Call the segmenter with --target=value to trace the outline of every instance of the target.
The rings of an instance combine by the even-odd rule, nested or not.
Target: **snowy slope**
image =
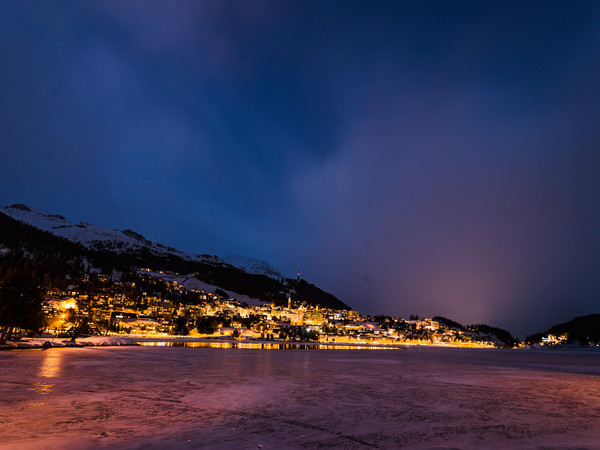
[[[238,255],[230,255],[223,256],[222,260],[229,264],[242,269],[249,273],[263,274],[275,278],[284,278],[283,275],[271,266],[265,261],[246,257]]]
[[[227,293],[230,298],[243,302],[251,306],[257,306],[270,303],[271,302],[265,301],[232,291],[219,288],[218,286],[206,283],[194,277],[193,274],[186,275],[168,274],[144,270],[140,270],[139,274],[149,275],[170,282],[174,281],[183,286],[187,290],[202,290],[206,292],[213,293],[218,289],[220,289]]]
[[[144,247],[148,249],[155,255],[175,255],[184,259],[197,259],[185,253],[147,240],[141,235],[130,230],[119,231],[114,229],[85,222],[74,224],[62,216],[48,213],[20,204],[16,204],[6,207],[0,207],[0,211],[15,219],[56,235],[81,244],[91,249],[113,250],[120,253],[139,250]]]
[[[21,204],[15,204],[10,206],[0,207],[0,211],[16,220],[23,222],[42,230],[50,232],[56,235],[81,244],[88,248],[96,250],[110,250],[118,253],[137,252],[144,248],[157,256],[175,256],[184,260],[201,262],[213,265],[231,265],[239,268],[249,273],[257,273],[281,279],[281,275],[266,262],[247,258],[238,259],[239,265],[234,261],[230,262],[214,255],[193,255],[147,240],[142,235],[130,230],[117,230],[107,227],[84,222],[74,224],[62,216],[49,213]]]

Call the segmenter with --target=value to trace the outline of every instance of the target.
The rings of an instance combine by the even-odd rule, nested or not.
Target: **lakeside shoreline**
[[[358,341],[300,341],[232,338],[228,336],[189,336],[167,335],[115,335],[82,337],[72,341],[68,338],[64,338],[53,335],[40,336],[9,341],[0,345],[0,350],[36,349],[55,348],[131,346],[144,345],[139,343],[165,342],[172,343],[188,343],[256,345],[311,346],[319,346],[325,348],[338,348],[342,349],[347,347],[371,349],[376,348],[387,349],[415,347],[469,348],[486,348],[493,349],[497,347],[473,344],[434,343],[412,342],[387,343]]]
[[[473,349],[543,351],[600,352],[600,348],[594,347],[568,346],[541,346],[514,348],[510,349],[490,346],[467,344],[410,342],[392,343],[378,343],[345,341],[341,342],[295,341],[254,339],[235,339],[228,337],[210,337],[159,335],[154,336],[144,335],[124,335],[92,336],[79,338],[72,342],[69,338],[62,338],[51,335],[44,335],[36,337],[18,339],[0,345],[0,350],[14,350],[60,348],[105,347],[128,346],[152,346],[152,343],[166,343],[170,346],[176,343],[189,344],[212,344],[216,347],[227,346],[238,348],[275,348],[279,346],[300,347],[309,346],[324,349],[406,349],[411,347],[434,348],[458,348]]]

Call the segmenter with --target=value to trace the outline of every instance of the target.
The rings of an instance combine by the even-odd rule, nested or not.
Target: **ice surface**
[[[0,351],[0,447],[17,449],[62,448],[234,448],[404,448],[598,448],[600,444],[600,399],[599,354],[435,348],[412,348],[393,350],[258,350],[164,347],[95,347]]]

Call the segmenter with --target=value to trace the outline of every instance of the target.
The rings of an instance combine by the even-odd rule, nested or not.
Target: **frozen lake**
[[[0,353],[0,447],[20,449],[67,448],[281,448],[594,448],[600,448],[600,354],[439,348],[413,348],[389,350],[272,350],[166,347],[96,347],[6,351]]]

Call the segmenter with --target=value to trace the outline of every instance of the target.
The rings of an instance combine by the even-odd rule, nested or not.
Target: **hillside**
[[[236,267],[217,256],[209,255],[192,255],[148,240],[140,234],[130,230],[121,231],[88,223],[73,224],[62,216],[44,212],[21,204],[0,208],[0,274],[12,267],[26,264],[34,266],[38,272],[46,278],[46,284],[65,285],[93,271],[111,275],[115,272],[131,273],[132,268],[149,268],[157,272],[164,271],[190,275],[203,282],[246,297],[285,305],[290,291],[294,301],[340,309],[352,309],[334,296],[303,280],[285,279],[264,261],[244,259],[245,267]],[[269,274],[258,273],[265,269]]]
[[[504,329],[483,324],[473,324],[464,326],[456,321],[440,316],[434,316],[433,320],[437,321],[440,325],[450,330],[471,333],[478,335],[484,335],[489,337],[491,341],[495,342],[498,346],[502,346],[511,348],[517,343],[517,339],[512,336],[510,332]]]
[[[600,314],[592,314],[588,315],[576,317],[566,322],[555,325],[543,332],[537,333],[526,337],[525,342],[528,344],[539,344],[545,342],[560,344],[569,344],[578,343],[582,345],[598,345],[600,342]]]
[[[74,223],[59,215],[45,212],[23,204],[14,204],[6,207],[0,207],[1,212],[16,220],[30,225],[40,230],[47,231],[54,235],[82,245],[90,250],[105,251],[121,254],[138,254],[142,252],[161,258],[178,258],[186,261],[201,262],[213,265],[230,265],[251,273],[261,274],[278,278],[284,277],[264,261],[238,256],[229,256],[225,259],[212,255],[192,255],[147,239],[141,234],[129,229],[119,230],[86,222]]]

